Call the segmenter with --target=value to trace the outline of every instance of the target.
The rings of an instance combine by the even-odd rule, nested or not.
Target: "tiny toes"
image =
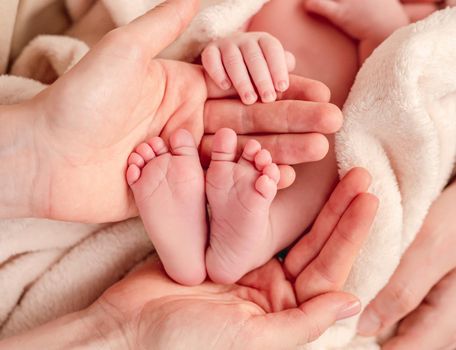
[[[275,196],[277,192],[277,185],[275,181],[270,178],[266,175],[261,175],[258,179],[255,184],[255,189],[265,198],[269,200],[272,200]]]
[[[149,141],[148,143],[153,150],[156,155],[159,156],[164,154],[168,152],[168,148],[165,143],[163,139],[159,137],[155,137],[150,140]]]
[[[278,166],[274,163],[267,165],[263,170],[263,174],[267,176],[277,184],[279,183],[280,179],[280,170]]]
[[[258,171],[263,171],[264,168],[272,163],[272,157],[269,151],[262,149],[256,154],[254,159],[255,163],[255,166]]]
[[[254,161],[256,155],[261,149],[261,144],[257,141],[253,139],[250,139],[246,144],[243,151],[242,157],[246,160],[251,162]]]
[[[128,167],[126,175],[127,183],[131,186],[135,184],[137,182],[141,175],[141,171],[139,167],[137,165],[133,164],[132,164]]]
[[[145,143],[142,143],[138,146],[137,146],[135,150],[137,154],[138,154],[143,158],[145,162],[148,162],[154,158],[155,158],[155,154],[152,148],[149,144]]]
[[[139,168],[140,168],[144,167],[145,163],[145,161],[142,156],[135,152],[131,153],[128,159],[128,165],[135,165]]]
[[[192,135],[187,130],[183,129],[179,129],[171,136],[170,141],[170,146],[174,155],[183,156],[191,156],[198,155],[198,151],[194,140]]]

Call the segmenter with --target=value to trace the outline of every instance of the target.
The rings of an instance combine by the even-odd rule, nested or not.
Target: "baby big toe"
[[[255,184],[255,188],[264,198],[268,200],[272,200],[275,196],[277,192],[277,183],[267,175],[263,175],[258,178],[258,179]]]
[[[180,129],[173,134],[170,139],[170,145],[173,155],[184,156],[198,156],[198,151],[195,142],[192,136],[188,131],[184,129]]]
[[[217,131],[214,137],[212,148],[212,153],[211,157],[213,161],[225,161],[230,162],[234,161],[236,156],[237,142],[237,134],[231,129],[225,128]]]

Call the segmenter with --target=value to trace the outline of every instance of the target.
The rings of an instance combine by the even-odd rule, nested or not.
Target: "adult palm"
[[[43,217],[107,221],[131,216],[134,210],[124,179],[125,162],[134,147],[148,136],[161,134],[166,124],[189,128],[197,138],[201,138],[203,133],[202,117],[207,94],[204,76],[198,67],[170,61],[153,60],[154,56],[170,43],[185,26],[194,13],[196,1],[172,1],[123,28],[116,29],[105,36],[78,64],[32,101],[39,112],[35,125],[35,133],[39,139],[37,148],[38,156],[48,160],[48,169],[37,178],[37,190],[42,190],[49,194],[48,203],[39,203],[45,212]],[[67,215],[73,211],[75,216]]]
[[[210,148],[210,135],[202,139],[204,132],[212,133],[219,127],[231,127],[241,134],[258,133],[273,134],[262,138],[263,147],[270,147],[276,162],[288,164],[321,159],[327,153],[327,141],[321,133],[335,132],[340,127],[342,119],[340,111],[329,103],[329,92],[323,84],[303,79],[293,79],[288,93],[283,98],[322,102],[282,101],[269,105],[244,106],[236,100],[207,100],[231,94],[219,90],[206,79],[201,67],[180,62],[155,59],[156,54],[173,41],[190,20],[197,7],[195,0],[169,0],[163,5],[148,13],[126,26],[110,32],[73,68],[29,103],[36,116],[33,124],[34,142],[31,146],[36,154],[37,163],[31,166],[34,187],[33,202],[35,216],[58,219],[94,222],[116,221],[134,216],[136,209],[124,177],[127,157],[136,145],[148,137],[158,135],[166,137],[177,128],[188,128],[207,155]],[[285,186],[293,180],[291,167],[282,169]],[[273,135],[284,132],[289,135]],[[294,133],[309,133],[301,136]]]
[[[93,306],[97,310],[102,310],[101,320],[111,320],[113,326],[121,329],[126,348],[175,349],[294,349],[315,339],[337,320],[352,316],[360,311],[360,303],[354,296],[339,292],[349,275],[352,265],[368,234],[376,213],[378,202],[376,198],[363,192],[369,187],[369,175],[363,169],[354,169],[341,182],[320,214],[312,230],[292,249],[283,265],[275,258],[262,267],[250,273],[234,285],[219,285],[208,281],[199,286],[191,287],[179,285],[167,277],[158,260],[152,260],[108,290]],[[309,259],[309,246],[314,256]]]

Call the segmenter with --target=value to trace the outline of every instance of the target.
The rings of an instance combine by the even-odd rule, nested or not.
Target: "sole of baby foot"
[[[206,201],[204,190],[204,173],[199,160],[198,150],[190,133],[185,130],[178,130],[171,136],[169,150],[163,139],[156,137],[138,146],[128,159],[128,166],[126,177],[134,196],[135,201],[147,232],[169,276],[177,282],[186,285],[196,285],[201,283],[206,279],[205,258],[205,250],[207,238]]]
[[[211,212],[210,235],[209,246],[206,253],[206,266],[209,277],[216,283],[229,284],[234,283],[250,271],[260,266],[269,260],[274,253],[272,233],[269,220],[269,212],[271,204],[277,192],[277,185],[281,174],[276,164],[272,163],[271,155],[268,151],[261,149],[261,145],[255,140],[250,140],[246,145],[238,162],[234,162],[237,145],[237,137],[233,130],[227,129],[222,129],[214,136],[212,159],[206,175],[206,192]]]

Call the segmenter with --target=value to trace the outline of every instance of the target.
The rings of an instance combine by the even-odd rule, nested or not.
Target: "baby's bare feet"
[[[181,284],[194,285],[203,282],[206,276],[204,257],[207,235],[206,210],[206,203],[204,189],[204,174],[200,162],[197,149],[190,133],[185,130],[179,130],[170,137],[170,151],[161,138],[156,137],[138,146],[130,156],[128,161],[127,180],[133,192],[135,200],[147,232],[159,255],[166,271],[170,277]]]
[[[261,145],[256,140],[251,140],[246,144],[241,159],[236,163],[234,162],[237,144],[237,137],[233,130],[227,129],[222,129],[215,135],[213,147],[212,160],[206,176],[206,192],[211,211],[211,228],[210,242],[206,255],[206,265],[208,274],[214,282],[228,284],[235,282],[248,272],[268,261],[274,253],[273,241],[269,221],[269,212],[270,206],[276,194],[280,174],[277,165],[272,162],[270,152],[261,149]]]

